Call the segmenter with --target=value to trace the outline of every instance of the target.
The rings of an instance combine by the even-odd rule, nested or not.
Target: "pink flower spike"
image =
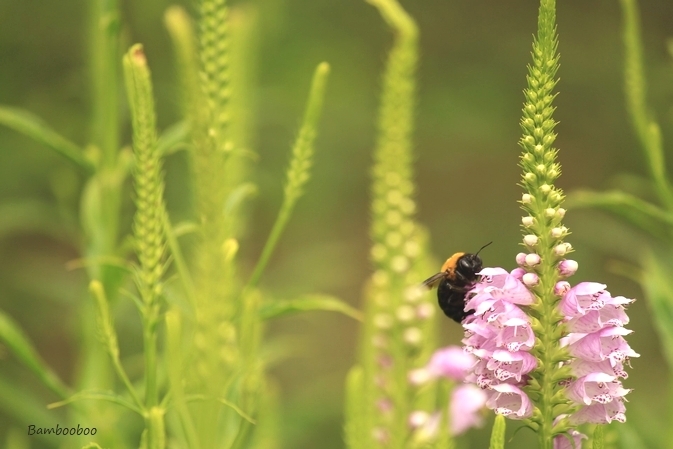
[[[520,388],[510,384],[499,384],[492,386],[488,400],[486,404],[488,408],[493,409],[498,414],[514,419],[523,419],[532,416],[533,408],[529,398]]]
[[[425,369],[435,377],[445,377],[459,381],[463,381],[468,372],[472,369],[477,361],[474,356],[457,346],[451,346],[437,350],[433,355]]]
[[[475,427],[480,427],[483,423],[483,417],[480,411],[486,405],[487,395],[483,390],[476,386],[469,384],[465,384],[455,388],[452,393],[449,412],[450,416],[451,434],[455,436],[460,435],[470,428]]]

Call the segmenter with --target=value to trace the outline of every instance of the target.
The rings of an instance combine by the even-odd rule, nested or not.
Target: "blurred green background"
[[[261,0],[231,2],[258,14],[258,36],[255,69],[253,150],[260,155],[254,171],[260,194],[251,203],[250,228],[241,246],[242,258],[251,270],[280,205],[284,168],[303,107],[313,67],[325,59],[333,68],[319,135],[314,175],[262,283],[263,287],[286,299],[305,292],[331,293],[359,306],[362,288],[371,270],[368,261],[368,190],[381,72],[392,36],[375,9],[362,0]],[[456,251],[473,251],[491,240],[495,243],[482,254],[486,264],[512,268],[520,239],[518,124],[538,3],[530,0],[402,0],[402,4],[416,19],[422,32],[416,140],[419,220],[428,227],[437,261]],[[84,271],[67,269],[66,263],[78,258],[78,193],[83,180],[68,162],[14,131],[0,128],[0,305],[23,326],[43,356],[66,381],[72,379],[79,305],[88,300]],[[564,171],[558,185],[567,192],[586,187],[600,190],[614,185],[624,173],[646,175],[644,159],[631,130],[624,107],[620,9],[616,0],[558,2],[561,66],[557,108],[559,158]],[[31,110],[73,141],[84,144],[88,141],[89,91],[87,56],[86,0],[1,0],[0,9],[0,103]],[[358,324],[337,314],[314,313],[276,321],[268,330],[285,358],[270,369],[281,389],[283,448],[341,448],[343,379],[353,360]],[[580,268],[572,282],[591,280],[607,283],[612,294],[640,298],[630,309],[631,346],[641,354],[624,386],[636,389],[629,397],[627,419],[645,431],[662,429],[668,376],[640,287],[607,269],[611,260],[636,262],[638,253],[651,242],[645,237],[602,213],[570,210],[565,220]],[[163,24],[163,13],[172,1],[123,1],[123,32],[127,44],[143,42],[153,74],[160,129],[178,121],[178,93],[172,48]],[[673,147],[673,67],[665,46],[673,24],[673,3],[662,0],[641,1],[649,95],[669,149]],[[167,199],[174,221],[188,217],[185,158],[178,154],[167,160]],[[138,319],[130,303],[117,321],[125,353],[139,352]],[[0,373],[27,389],[43,389],[6,350],[0,346]],[[441,343],[459,343],[461,329],[447,319]],[[9,426],[24,426],[0,409],[0,442]],[[476,430],[468,436],[477,448],[487,432]],[[130,221],[132,201],[129,194],[127,212]]]

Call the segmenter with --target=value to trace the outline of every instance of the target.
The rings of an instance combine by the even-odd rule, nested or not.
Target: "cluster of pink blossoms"
[[[467,351],[479,358],[468,378],[488,393],[486,405],[497,413],[516,419],[529,418],[533,412],[532,402],[522,388],[527,384],[527,374],[536,368],[538,361],[530,352],[535,341],[530,319],[520,306],[532,305],[535,299],[527,287],[538,284],[538,276],[519,267],[510,273],[501,268],[485,268],[480,272],[482,279],[469,294],[465,309],[475,311],[462,322],[466,333],[463,343]],[[566,347],[572,359],[567,362],[574,377],[566,382],[566,396],[578,406],[578,410],[567,418],[572,425],[587,423],[605,424],[615,420],[625,422],[624,396],[631,390],[623,388],[620,379],[628,377],[623,367],[631,357],[639,357],[625,341],[624,336],[632,332],[622,327],[629,322],[623,306],[634,301],[623,297],[612,297],[602,283],[584,282],[572,288],[567,281],[559,281],[554,290],[561,299],[559,306],[568,333],[559,343]],[[559,265],[560,274],[566,278],[577,270],[577,262],[566,260]],[[555,448],[571,447],[568,438],[561,436],[555,439]],[[577,446],[585,436],[573,430],[570,435]]]
[[[530,418],[533,411],[532,403],[522,388],[527,382],[527,375],[537,366],[537,360],[529,352],[535,343],[535,336],[530,325],[530,319],[520,306],[533,304],[535,298],[516,274],[511,274],[501,268],[485,268],[480,273],[482,278],[470,293],[470,297],[464,309],[475,311],[462,322],[466,333],[463,343],[468,351],[479,359],[468,379],[486,391],[488,397],[486,405],[497,413],[516,419]]]
[[[633,332],[622,327],[630,321],[623,308],[634,300],[619,296],[613,297],[605,289],[607,285],[591,282],[583,282],[571,288],[567,282],[561,281],[555,286],[556,293],[563,296],[560,305],[560,309],[566,320],[566,329],[569,333],[562,341],[562,345],[567,345],[570,355],[575,358],[569,363],[573,374],[576,378],[567,385],[567,396],[582,407],[568,418],[572,424],[590,423],[601,424],[609,423],[613,420],[625,422],[624,396],[632,390],[623,388],[620,379],[628,376],[624,369],[630,358],[639,356],[625,341],[624,336]]]

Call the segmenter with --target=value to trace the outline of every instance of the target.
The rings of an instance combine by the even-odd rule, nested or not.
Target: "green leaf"
[[[52,370],[47,365],[42,359],[34,348],[32,344],[16,322],[8,315],[0,310],[0,339],[7,345],[23,364],[36,374],[43,383],[60,397],[65,399],[69,394],[69,390]]]
[[[593,437],[593,442],[592,449],[603,449],[605,448],[604,439],[604,426],[600,425],[597,425],[594,430]]]
[[[84,152],[79,146],[63,137],[51,128],[41,119],[30,112],[15,108],[3,106],[0,106],[0,123],[45,145],[71,161],[88,172],[93,173],[95,168],[92,162],[84,156]]]
[[[673,224],[673,215],[660,208],[637,197],[620,191],[597,192],[585,190],[579,190],[568,195],[566,206],[573,208],[593,208],[609,212],[616,215],[629,223],[658,238],[670,239],[668,230]]]
[[[91,390],[86,390],[77,393],[64,400],[46,405],[48,409],[52,409],[64,406],[82,400],[96,400],[110,402],[124,407],[137,413],[143,417],[143,411],[131,402],[111,391]]]
[[[56,239],[63,239],[68,236],[74,236],[74,229],[69,229],[57,219],[59,212],[58,208],[47,202],[36,200],[26,200],[18,202],[5,202],[0,205],[0,239],[12,236],[17,233],[40,232]]]
[[[356,309],[339,299],[326,295],[308,295],[292,300],[286,300],[272,301],[262,304],[259,312],[260,318],[264,320],[306,311],[328,311],[339,312],[344,314],[359,321],[363,320],[362,313]]]
[[[36,397],[36,392],[27,390],[20,386],[15,382],[0,375],[0,408],[4,415],[12,418],[21,423],[47,423],[54,422],[56,418],[53,413],[47,410],[42,399]]]
[[[669,369],[673,370],[673,293],[673,280],[670,275],[671,268],[666,260],[656,255],[652,252],[648,252],[643,259],[643,269],[641,285],[652,310],[651,316],[653,320],[664,350],[664,354],[669,365]]]
[[[167,128],[159,137],[157,143],[157,151],[160,156],[165,156],[173,153],[179,150],[186,142],[189,136],[189,127],[186,121],[181,121]]]
[[[504,416],[500,415],[496,415],[494,423],[492,430],[490,442],[489,449],[504,449],[506,422]]]

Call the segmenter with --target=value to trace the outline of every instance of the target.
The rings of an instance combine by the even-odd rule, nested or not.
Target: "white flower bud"
[[[531,287],[536,286],[539,282],[539,277],[534,273],[527,273],[523,276],[522,280],[525,285],[529,287]]]
[[[530,253],[532,254],[527,254],[525,257],[525,264],[528,266],[532,267],[538,265],[541,261],[541,259],[539,255],[535,253]]]
[[[547,208],[546,210],[545,208],[545,216],[549,218],[553,218],[554,217],[556,213],[555,209],[551,208]]]
[[[522,217],[522,223],[525,227],[529,227],[533,225],[534,223],[534,217],[530,216],[525,216],[527,217]]]
[[[551,186],[550,186],[547,184],[542,184],[544,185],[540,186],[540,191],[544,194],[548,194],[551,190]]]
[[[521,202],[525,204],[529,204],[531,203],[533,199],[532,195],[526,193],[522,195],[522,199]]]
[[[530,234],[523,237],[525,238],[523,240],[525,245],[526,244],[528,246],[533,246],[537,245],[538,241],[538,237],[536,235]]]

